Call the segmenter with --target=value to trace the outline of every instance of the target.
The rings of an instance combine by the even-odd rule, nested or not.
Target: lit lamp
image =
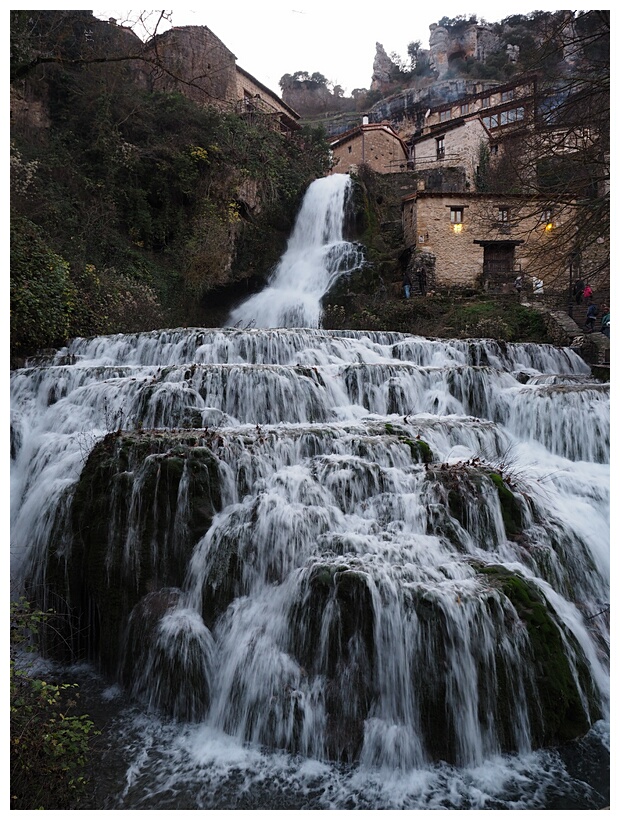
[[[553,228],[553,224],[552,222],[548,222],[545,226],[545,232],[550,232]]]
[[[462,231],[462,227],[463,227],[462,223],[457,223],[452,226],[455,234],[460,234]]]

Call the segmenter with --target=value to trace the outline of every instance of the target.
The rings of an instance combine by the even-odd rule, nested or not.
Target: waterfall
[[[321,319],[321,299],[340,276],[361,268],[364,258],[358,246],[343,239],[343,229],[347,200],[352,184],[349,175],[334,174],[314,181],[307,190],[285,253],[275,268],[265,289],[247,300],[232,311],[227,323],[232,326],[254,326],[264,328],[289,327],[319,327]]]
[[[74,654],[120,684],[140,709],[121,711],[115,743],[127,760],[127,775],[107,808],[189,808],[446,809],[600,808],[609,801],[564,761],[562,750],[571,742],[605,757],[609,715],[609,384],[598,381],[575,351],[545,345],[430,339],[405,334],[289,328],[176,329],[75,340],[45,361],[35,361],[11,375],[11,545],[13,581],[45,607],[66,605],[73,627],[62,637]]]

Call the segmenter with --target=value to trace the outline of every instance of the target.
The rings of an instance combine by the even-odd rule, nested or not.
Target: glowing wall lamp
[[[453,231],[456,234],[460,234],[462,231],[463,226],[462,223],[457,223],[452,225]]]

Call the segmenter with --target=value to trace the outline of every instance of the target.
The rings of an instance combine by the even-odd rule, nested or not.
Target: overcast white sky
[[[332,83],[341,85],[347,95],[355,88],[369,88],[377,42],[381,43],[388,54],[396,52],[406,59],[408,43],[419,40],[424,48],[428,48],[429,26],[444,17],[475,14],[489,22],[497,22],[511,14],[526,14],[536,10],[554,10],[565,8],[566,4],[504,2],[477,2],[468,6],[458,3],[426,3],[417,5],[412,1],[389,0],[383,8],[381,4],[366,5],[365,0],[345,3],[340,0],[266,0],[262,2],[239,2],[235,0],[222,0],[200,10],[176,7],[172,14],[173,25],[207,25],[236,56],[238,64],[277,94],[281,94],[279,81],[283,74],[299,71],[320,72]],[[113,16],[120,21],[139,12],[94,10],[96,14],[105,18]]]

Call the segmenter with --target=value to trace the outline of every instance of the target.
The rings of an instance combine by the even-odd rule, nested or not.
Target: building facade
[[[442,104],[428,110],[421,131],[408,142],[410,166],[414,171],[425,171],[435,168],[461,167],[465,173],[466,189],[474,189],[483,151],[493,163],[500,158],[508,140],[531,125],[534,111],[536,84],[534,78],[527,78],[463,97],[457,101]]]
[[[333,172],[338,173],[346,173],[355,172],[359,165],[365,164],[378,174],[400,173],[408,169],[408,147],[388,123],[364,123],[334,138],[330,142],[333,160]]]
[[[545,293],[566,291],[568,255],[557,240],[569,215],[564,208],[561,218],[555,216],[543,201],[533,198],[526,201],[521,197],[463,192],[451,194],[419,191],[402,199],[402,213],[405,244],[411,251],[415,266],[416,257],[423,258],[429,285],[441,289],[474,289],[495,293],[512,292],[517,276],[522,276],[524,292],[535,292],[536,282],[541,282]]]
[[[236,63],[236,56],[207,26],[174,27],[155,37],[148,43],[147,48],[152,54],[152,64],[140,69],[144,85],[150,90],[177,91],[200,105],[214,107],[220,110],[251,115],[280,130],[286,132],[299,129],[299,115],[278,96]]]

